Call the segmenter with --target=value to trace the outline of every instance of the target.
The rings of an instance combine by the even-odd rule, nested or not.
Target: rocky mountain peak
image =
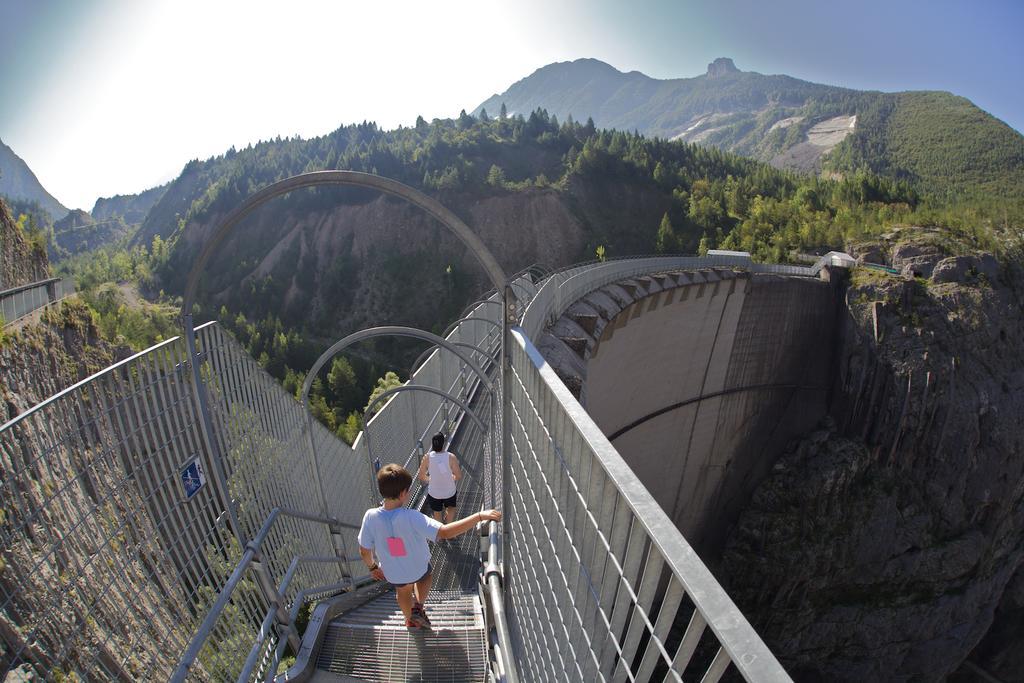
[[[734,73],[740,73],[731,58],[719,57],[709,64],[707,68],[707,77],[712,78],[718,77]]]

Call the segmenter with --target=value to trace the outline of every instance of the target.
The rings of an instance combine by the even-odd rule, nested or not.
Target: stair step
[[[317,670],[368,681],[485,681],[487,665],[486,637],[479,598],[474,594],[439,594],[424,605],[433,624],[432,630],[407,630],[393,593],[388,593],[340,617],[329,624],[317,662]]]

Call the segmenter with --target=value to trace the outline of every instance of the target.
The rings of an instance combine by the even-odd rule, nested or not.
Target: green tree
[[[505,187],[506,181],[506,177],[504,171],[499,166],[492,164],[488,173],[487,180],[488,184],[495,187]]]
[[[595,250],[595,254],[598,260],[602,262],[605,262],[606,249],[604,245],[598,245]]]
[[[673,253],[677,253],[681,251],[681,246],[670,219],[666,211],[661,220],[656,239],[656,252],[664,254]]]
[[[389,390],[402,385],[402,382],[396,373],[392,371],[387,371],[384,376],[378,379],[376,385],[371,393],[364,411],[368,410],[370,406],[378,396]],[[376,407],[379,409],[380,405]]]
[[[698,256],[706,256],[711,247],[708,237],[706,233],[704,233],[701,238],[698,245]]]
[[[327,378],[327,385],[335,402],[346,404],[351,402],[353,391],[357,385],[355,372],[348,360],[340,355],[333,359]],[[346,396],[349,400],[345,401]]]
[[[347,417],[343,423],[339,425],[336,434],[351,446],[353,444],[360,431],[363,427],[362,416],[357,412],[353,410]]]

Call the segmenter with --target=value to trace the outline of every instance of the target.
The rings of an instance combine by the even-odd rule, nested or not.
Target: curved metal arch
[[[228,214],[204,245],[189,274],[183,297],[182,318],[190,323],[193,303],[198,283],[207,263],[220,245],[235,226],[254,210],[271,199],[299,189],[323,185],[346,185],[373,189],[403,199],[419,208],[440,222],[465,244],[477,259],[498,291],[506,287],[507,277],[495,258],[475,233],[451,211],[434,199],[415,189],[392,179],[361,172],[337,170],[304,173],[273,183],[255,193]]]
[[[482,305],[496,305],[500,308],[502,307],[502,303],[490,297],[495,295],[492,293],[490,296],[477,300],[468,305],[460,314],[460,318],[468,315],[475,307]]]
[[[413,379],[413,374],[419,369],[423,362],[432,352],[436,350],[437,346],[430,346],[421,353],[414,361],[409,371],[410,383]],[[468,348],[479,353],[488,359],[495,360],[495,357],[490,355],[482,348],[466,342],[450,342],[454,345]]]
[[[359,331],[345,337],[334,344],[318,358],[307,374],[302,388],[302,401],[305,412],[309,414],[308,396],[312,383],[327,361],[344,349],[353,344],[369,339],[384,336],[397,336],[414,338],[431,342],[436,346],[440,346],[447,349],[464,361],[467,365],[481,380],[489,392],[493,393],[495,388],[493,384],[484,372],[466,355],[451,342],[431,333],[409,327],[399,326],[383,326]]]
[[[453,321],[444,331],[441,336],[445,338],[454,330],[456,326],[462,322],[471,321],[478,321],[487,323],[494,326],[500,331],[502,326],[499,323],[489,319],[471,316],[466,316]]]
[[[492,394],[496,389],[484,372],[453,344],[431,333],[413,328],[400,326],[385,326],[358,331],[349,335],[335,343],[317,359],[305,378],[302,393],[302,403],[306,418],[308,443],[311,461],[315,465],[314,472],[321,495],[322,503],[326,509],[326,495],[323,490],[319,474],[319,464],[316,458],[316,450],[313,438],[313,418],[309,408],[309,391],[314,380],[327,361],[344,349],[351,345],[367,339],[383,336],[402,336],[425,340],[449,350],[465,362]],[[370,479],[370,490],[373,490],[372,460],[368,463],[368,472]]]
[[[488,431],[486,425],[469,405],[448,392],[434,387],[423,385],[404,385],[402,386],[393,388],[382,393],[371,402],[364,411],[364,415],[372,414],[372,408],[378,403],[393,395],[407,391],[422,391],[438,395],[452,402],[464,410],[477,424],[484,432]],[[364,432],[368,432],[369,425],[364,423]]]
[[[323,185],[348,185],[373,189],[405,200],[439,221],[466,245],[481,264],[497,291],[503,293],[504,320],[511,322],[517,309],[514,292],[507,282],[507,277],[495,258],[475,233],[457,216],[438,202],[417,190],[394,180],[371,174],[339,170],[330,170],[300,174],[271,184],[252,195],[228,214],[203,246],[187,278],[181,309],[181,321],[193,377],[193,393],[199,408],[202,439],[212,462],[214,486],[228,513],[230,528],[243,546],[248,540],[239,522],[234,502],[231,498],[219,443],[215,437],[208,393],[200,368],[204,361],[197,352],[192,310],[198,283],[207,263],[227,236],[237,224],[254,210],[271,199],[298,189]],[[314,451],[310,449],[311,469],[320,495],[322,510],[326,516],[327,504]],[[310,441],[312,445],[312,432],[310,428]]]

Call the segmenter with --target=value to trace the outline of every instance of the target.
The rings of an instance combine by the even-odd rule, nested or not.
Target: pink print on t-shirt
[[[389,553],[393,557],[403,557],[407,555],[403,539],[400,537],[391,536],[386,539]]]

